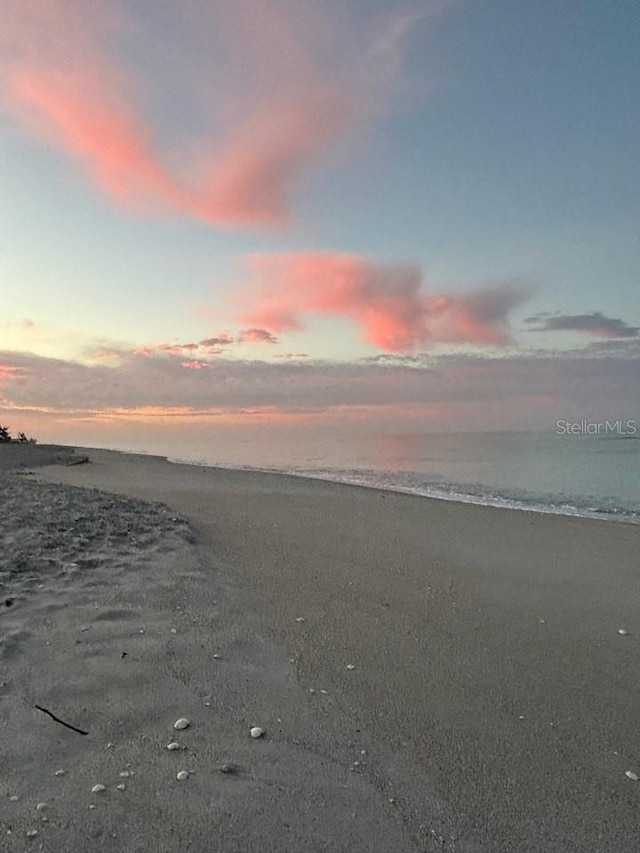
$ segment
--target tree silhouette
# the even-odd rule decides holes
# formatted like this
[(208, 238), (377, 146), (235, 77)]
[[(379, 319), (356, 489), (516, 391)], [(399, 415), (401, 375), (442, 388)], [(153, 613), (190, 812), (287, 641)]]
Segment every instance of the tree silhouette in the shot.
[(28, 438), (24, 432), (19, 432), (17, 438), (13, 439), (10, 432), (9, 428), (5, 426), (0, 426), (0, 443), (26, 443), (35, 444), (36, 440), (32, 438)]

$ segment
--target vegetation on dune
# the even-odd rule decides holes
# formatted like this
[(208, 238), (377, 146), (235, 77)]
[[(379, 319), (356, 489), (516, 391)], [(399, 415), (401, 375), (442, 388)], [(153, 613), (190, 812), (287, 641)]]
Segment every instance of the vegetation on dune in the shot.
[(0, 443), (19, 443), (23, 444), (26, 443), (35, 444), (36, 440), (33, 438), (28, 438), (23, 431), (19, 433), (16, 438), (12, 438), (9, 428), (5, 426), (0, 426)]

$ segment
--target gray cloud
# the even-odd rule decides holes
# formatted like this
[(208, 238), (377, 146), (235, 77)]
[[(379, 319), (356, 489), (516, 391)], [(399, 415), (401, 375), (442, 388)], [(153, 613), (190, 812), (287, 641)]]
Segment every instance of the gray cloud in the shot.
[(587, 411), (591, 417), (627, 414), (636, 418), (639, 412), (628, 409), (640, 399), (640, 375), (635, 357), (582, 352), (573, 355), (557, 356), (482, 358), (470, 356), (445, 356), (430, 360), (429, 365), (368, 363), (342, 364), (313, 361), (248, 362), (221, 358), (196, 370), (188, 369), (182, 357), (168, 353), (153, 357), (131, 353), (114, 365), (89, 365), (10, 352), (0, 352), (0, 409), (46, 409), (75, 415), (144, 408), (184, 410), (191, 412), (242, 412), (266, 409), (284, 412), (324, 412), (345, 407), (379, 407), (392, 416), (397, 411), (400, 417), (404, 406), (443, 406), (466, 412), (473, 428), (498, 428), (507, 421), (532, 428), (555, 418), (581, 417)]
[(551, 314), (546, 312), (525, 319), (526, 323), (533, 325), (532, 331), (575, 331), (582, 332), (602, 338), (634, 338), (640, 336), (640, 327), (631, 326), (621, 319), (610, 318), (599, 312), (577, 315)]

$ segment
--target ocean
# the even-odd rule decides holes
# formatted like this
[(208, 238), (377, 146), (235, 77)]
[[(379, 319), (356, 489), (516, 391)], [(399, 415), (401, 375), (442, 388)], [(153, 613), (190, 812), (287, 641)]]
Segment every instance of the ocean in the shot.
[(578, 427), (575, 434), (560, 430), (552, 433), (511, 432), (440, 434), (418, 433), (405, 434), (380, 432), (366, 435), (313, 435), (289, 431), (284, 436), (270, 435), (212, 441), (211, 447), (199, 445), (197, 458), (187, 453), (171, 461), (244, 469), (260, 470), (379, 488), (448, 500), (639, 524), (640, 520), (640, 430), (614, 430), (595, 436)]

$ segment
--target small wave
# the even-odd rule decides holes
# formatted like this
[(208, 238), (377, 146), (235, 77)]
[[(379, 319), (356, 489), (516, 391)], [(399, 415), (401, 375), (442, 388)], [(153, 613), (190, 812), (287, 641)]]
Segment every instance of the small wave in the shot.
[(232, 470), (260, 472), (320, 480), (425, 497), (433, 499), (522, 511), (636, 524), (640, 524), (640, 511), (616, 505), (611, 497), (611, 504), (595, 503), (593, 497), (542, 495), (521, 492), (510, 494), (490, 489), (479, 484), (456, 484), (428, 478), (423, 474), (415, 472), (385, 472), (361, 469), (313, 468), (285, 466), (261, 466), (226, 463), (217, 463), (168, 459), (171, 462)]

